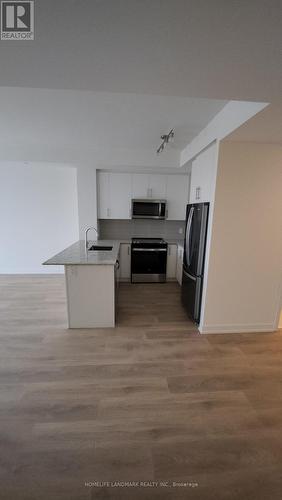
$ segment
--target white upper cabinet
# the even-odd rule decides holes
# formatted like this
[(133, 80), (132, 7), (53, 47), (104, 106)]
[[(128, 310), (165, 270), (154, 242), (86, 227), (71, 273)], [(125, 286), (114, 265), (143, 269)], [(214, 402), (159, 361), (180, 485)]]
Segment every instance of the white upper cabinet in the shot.
[(128, 173), (104, 172), (98, 171), (97, 176), (98, 219), (131, 219), (131, 202), (132, 198), (142, 198), (163, 199), (167, 200), (167, 216), (168, 220), (185, 220), (186, 208), (188, 202), (189, 182), (189, 175), (141, 174), (137, 173), (132, 174)]
[(155, 199), (166, 199), (167, 185), (167, 176), (162, 174), (156, 175), (158, 174), (151, 174), (149, 177), (149, 187), (148, 185), (149, 190), (148, 197)]
[(160, 174), (137, 174), (132, 174), (132, 198), (140, 198), (166, 199), (166, 185), (167, 181), (166, 179), (166, 175)]
[(131, 190), (132, 192), (131, 174), (123, 173), (109, 173), (109, 193), (110, 219), (127, 219), (131, 218)]
[(109, 174), (104, 172), (99, 172), (97, 175), (97, 189), (98, 211), (98, 218), (103, 219), (111, 218), (110, 217), (109, 194)]
[(132, 198), (135, 199), (135, 198), (140, 199), (148, 198), (149, 196), (149, 175), (147, 174), (141, 174), (135, 173), (137, 174), (132, 174)]
[(103, 219), (131, 219), (131, 174), (121, 173), (114, 173), (98, 172), (97, 180), (98, 218)]
[(213, 144), (197, 156), (192, 163), (191, 181), (190, 192), (190, 203), (195, 203), (208, 202), (212, 200), (214, 195), (215, 182), (216, 176), (216, 146), (217, 145)]
[(185, 220), (186, 216), (186, 207), (188, 203), (189, 195), (189, 182), (190, 178), (188, 174), (186, 175), (167, 175), (167, 193), (166, 197), (167, 201), (167, 208), (168, 220)]

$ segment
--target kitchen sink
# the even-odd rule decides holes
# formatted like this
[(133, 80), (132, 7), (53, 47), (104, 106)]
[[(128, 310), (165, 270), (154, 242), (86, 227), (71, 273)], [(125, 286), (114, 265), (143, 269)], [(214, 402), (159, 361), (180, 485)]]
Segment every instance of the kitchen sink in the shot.
[(113, 246), (107, 246), (97, 245), (93, 245), (87, 250), (90, 251), (111, 251), (113, 248)]

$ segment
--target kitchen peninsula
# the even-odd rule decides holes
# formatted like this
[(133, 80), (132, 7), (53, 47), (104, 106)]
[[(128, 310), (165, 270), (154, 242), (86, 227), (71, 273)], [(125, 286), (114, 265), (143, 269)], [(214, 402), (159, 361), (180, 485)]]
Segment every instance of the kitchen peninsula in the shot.
[[(66, 288), (68, 316), (68, 324), (69, 328), (82, 328), (115, 327), (115, 317), (116, 287), (119, 262), (119, 254), (120, 242), (111, 240), (100, 240), (97, 242), (89, 242), (89, 248), (94, 245), (99, 250), (86, 250), (85, 245), (85, 241), (81, 240), (68, 247), (45, 262), (44, 265), (63, 265), (65, 269)], [(110, 249), (104, 251), (103, 247), (109, 247)]]

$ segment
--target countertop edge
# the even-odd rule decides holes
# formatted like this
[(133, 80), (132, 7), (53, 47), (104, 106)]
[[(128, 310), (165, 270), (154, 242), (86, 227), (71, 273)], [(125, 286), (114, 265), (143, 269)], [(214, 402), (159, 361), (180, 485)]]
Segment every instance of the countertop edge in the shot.
[(55, 265), (57, 266), (62, 265), (64, 266), (69, 265), (105, 265), (114, 266), (117, 260), (120, 246), (120, 240), (107, 240), (89, 241), (89, 245), (93, 244), (104, 245), (108, 245), (113, 247), (112, 251), (91, 252), (86, 253), (84, 240), (79, 240), (74, 243), (53, 256), (42, 263), (42, 265), (48, 265), (46, 266)]

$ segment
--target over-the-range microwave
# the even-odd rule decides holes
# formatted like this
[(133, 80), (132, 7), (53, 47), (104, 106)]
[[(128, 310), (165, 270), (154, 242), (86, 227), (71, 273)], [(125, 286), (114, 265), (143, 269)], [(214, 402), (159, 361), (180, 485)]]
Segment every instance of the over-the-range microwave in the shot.
[(166, 200), (146, 199), (132, 199), (132, 219), (160, 219), (164, 220), (167, 216), (166, 205)]

